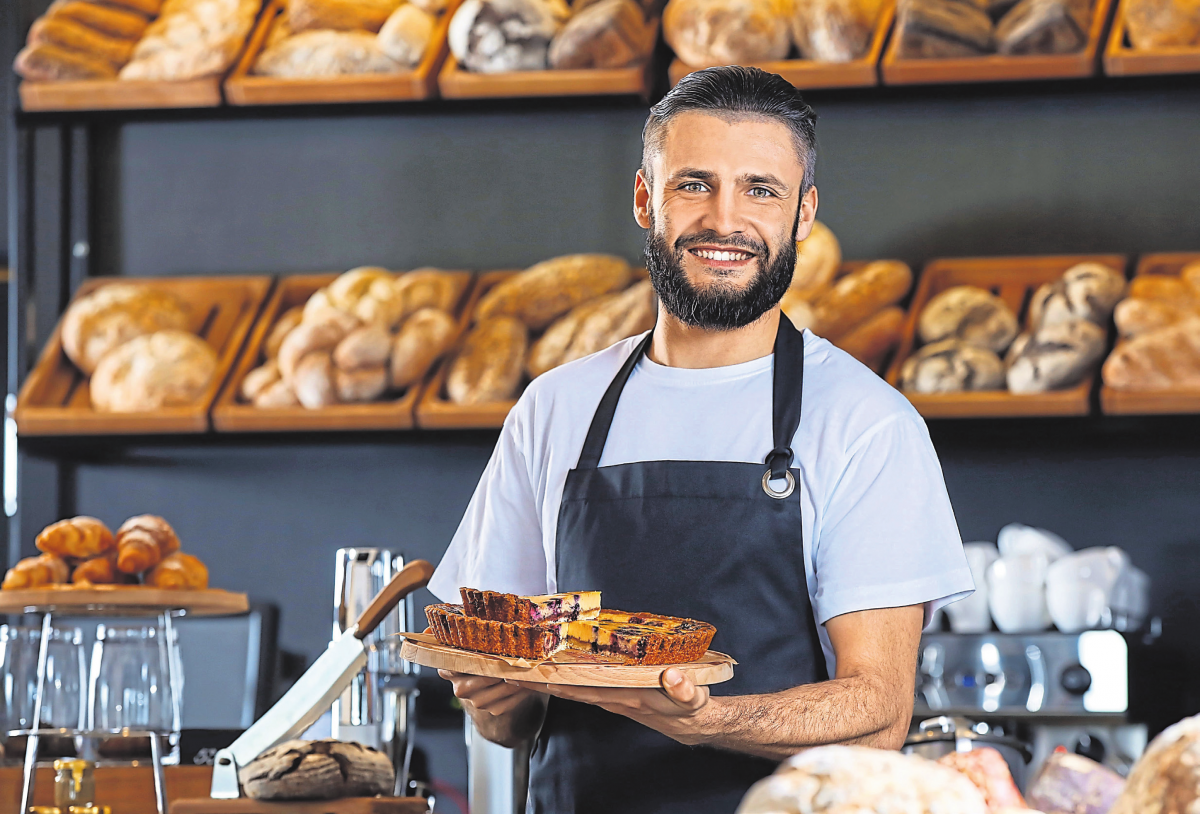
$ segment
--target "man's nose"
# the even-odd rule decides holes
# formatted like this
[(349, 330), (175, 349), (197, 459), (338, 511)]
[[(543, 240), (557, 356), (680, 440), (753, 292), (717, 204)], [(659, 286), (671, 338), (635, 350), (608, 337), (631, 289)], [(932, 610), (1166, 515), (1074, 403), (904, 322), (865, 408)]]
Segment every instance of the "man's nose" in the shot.
[(704, 227), (723, 237), (744, 231), (744, 218), (741, 208), (742, 200), (736, 190), (728, 188), (723, 188), (710, 198), (710, 205), (705, 215)]

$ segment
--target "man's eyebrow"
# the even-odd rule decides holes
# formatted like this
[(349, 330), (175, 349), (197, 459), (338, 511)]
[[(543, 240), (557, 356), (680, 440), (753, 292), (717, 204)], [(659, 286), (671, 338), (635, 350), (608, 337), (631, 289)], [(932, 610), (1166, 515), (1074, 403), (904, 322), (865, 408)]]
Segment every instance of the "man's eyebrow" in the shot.
[(697, 168), (686, 167), (676, 171), (670, 177), (672, 181), (689, 178), (705, 181), (714, 181), (717, 177), (715, 172), (704, 170)]
[(785, 192), (790, 190), (787, 184), (777, 177), (770, 174), (763, 175), (753, 174), (748, 174), (740, 177), (738, 182), (748, 185), (760, 185), (772, 186)]

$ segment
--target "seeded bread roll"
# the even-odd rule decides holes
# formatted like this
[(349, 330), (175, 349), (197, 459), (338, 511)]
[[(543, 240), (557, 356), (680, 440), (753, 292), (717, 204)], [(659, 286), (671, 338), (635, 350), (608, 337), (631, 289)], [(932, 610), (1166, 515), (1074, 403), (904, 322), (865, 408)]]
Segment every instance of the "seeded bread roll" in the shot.
[(663, 14), (663, 37), (681, 60), (692, 68), (779, 60), (786, 57), (791, 46), (788, 28), (788, 13), (791, 6), (782, 0), (669, 0)]
[(364, 367), (352, 370), (334, 369), (334, 382), (338, 400), (343, 403), (369, 402), (379, 398), (386, 390), (388, 383), (388, 371), (386, 366), (382, 364), (374, 367)]
[(1068, 387), (1076, 384), (1091, 372), (1103, 354), (1105, 346), (1105, 331), (1094, 323), (1085, 319), (1067, 321), (1044, 325), (1033, 334), (1023, 334), (1013, 344), (1010, 351), (1006, 378), (1009, 390), (1014, 393), (1036, 393)]
[(1043, 285), (1036, 290), (1030, 302), (1029, 311), (1029, 326), (1035, 330), (1042, 326), (1072, 321), (1076, 319), (1086, 319), (1100, 325), (1106, 324), (1115, 306), (1124, 293), (1126, 280), (1122, 274), (1106, 266), (1095, 263), (1080, 263), (1068, 269), (1059, 280)]
[(792, 38), (803, 58), (840, 64), (859, 58), (867, 52), (881, 7), (879, 0), (808, 0), (797, 4), (791, 18)]
[(1124, 10), (1129, 38), (1135, 49), (1143, 50), (1170, 47), (1184, 47), (1200, 44), (1200, 0), (1128, 0)]
[(217, 366), (217, 356), (205, 340), (187, 332), (168, 330), (137, 337), (107, 354), (100, 362), (90, 380), (90, 392), (93, 408), (103, 412), (129, 412), (150, 411), (193, 404), (202, 397), (212, 382)]
[(50, 20), (65, 19), (79, 23), (109, 36), (129, 40), (139, 40), (145, 33), (149, 23), (146, 17), (131, 11), (81, 0), (56, 0), (46, 12), (45, 18)]
[(956, 339), (949, 339), (924, 346), (903, 363), (901, 375), (901, 390), (921, 393), (936, 393), (1003, 389), (1005, 381), (1004, 363), (998, 355), (988, 349)]
[(67, 310), (63, 318), (61, 336), (64, 352), (79, 369), (88, 374), (93, 373), (102, 358), (111, 351), (136, 337), (164, 330), (185, 330), (189, 320), (187, 306), (173, 295), (145, 285), (130, 283), (110, 283), (75, 301)]
[(481, 320), (467, 337), (459, 354), (451, 366), (446, 379), (447, 396), (457, 404), (475, 404), (508, 400), (514, 397), (521, 380), (527, 345), (527, 330), (520, 320), (505, 315)]
[(410, 3), (406, 3), (392, 13), (379, 31), (377, 38), (379, 46), (383, 53), (401, 65), (411, 68), (417, 66), (421, 61), (432, 38), (436, 22), (434, 17), (417, 6)]
[(829, 288), (842, 262), (842, 253), (837, 239), (833, 232), (820, 221), (815, 221), (808, 237), (797, 244), (797, 260), (789, 292), (798, 298), (810, 301)]
[(549, 49), (549, 66), (558, 69), (604, 68), (619, 68), (632, 65), (647, 57), (652, 47), (655, 30), (646, 20), (640, 6), (632, 0), (600, 0), (577, 12), (556, 36)]
[(918, 332), (922, 341), (929, 343), (951, 338), (960, 339), (1001, 354), (1018, 334), (1017, 318), (1003, 301), (986, 290), (972, 286), (956, 286), (945, 290), (931, 299), (918, 317)]
[(303, 316), (303, 308), (298, 306), (290, 309), (283, 314), (272, 328), (266, 340), (264, 348), (267, 360), (277, 358), (282, 342), (291, 331), (301, 323)]
[(859, 361), (875, 369), (887, 354), (899, 343), (903, 330), (905, 311), (901, 308), (892, 306), (883, 309), (855, 328), (834, 341), (835, 345), (848, 353)]
[(570, 16), (570, 10), (562, 0), (465, 0), (455, 12), (448, 30), (449, 47), (460, 65), (468, 70), (483, 73), (494, 73), (546, 69), (550, 43)]
[(517, 317), (534, 331), (543, 328), (578, 305), (600, 295), (625, 288), (631, 280), (632, 270), (627, 262), (618, 257), (596, 254), (582, 254), (559, 257), (539, 263), (497, 285), (483, 296), (477, 305), (476, 316), (481, 320), (499, 316)]
[(35, 21), (29, 31), (28, 41), (30, 45), (49, 44), (107, 61), (116, 69), (126, 63), (131, 57), (135, 41), (110, 36), (70, 19), (64, 18), (43, 17)]
[(873, 262), (837, 281), (832, 288), (814, 302), (813, 307), (816, 324), (813, 329), (817, 334), (831, 340), (846, 334), (882, 309), (902, 299), (912, 285), (912, 271), (907, 265), (899, 261), (883, 260)]
[(290, 381), (298, 401), (307, 409), (318, 409), (338, 403), (338, 398), (334, 377), (335, 371), (331, 355), (328, 351), (314, 351), (305, 355), (296, 365)]
[(392, 348), (390, 364), (390, 379), (392, 388), (403, 389), (411, 387), (420, 382), (435, 362), (449, 350), (455, 336), (456, 326), (454, 319), (444, 311), (434, 308), (423, 308), (406, 319), (396, 337)]

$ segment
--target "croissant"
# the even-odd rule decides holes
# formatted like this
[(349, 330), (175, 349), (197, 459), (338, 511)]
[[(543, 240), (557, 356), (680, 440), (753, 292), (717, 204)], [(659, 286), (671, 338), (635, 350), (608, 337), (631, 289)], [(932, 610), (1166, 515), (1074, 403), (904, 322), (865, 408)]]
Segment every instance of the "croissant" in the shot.
[(208, 569), (201, 560), (189, 554), (178, 552), (165, 557), (145, 575), (144, 581), (146, 585), (164, 589), (205, 589), (208, 584)]
[(163, 518), (151, 515), (141, 515), (127, 519), (118, 530), (116, 537), (116, 566), (122, 572), (128, 574), (140, 573), (154, 567), (165, 557), (179, 550), (180, 543), (174, 530)]
[(102, 556), (83, 561), (76, 566), (71, 576), (71, 582), (75, 584), (120, 584), (124, 582), (125, 575), (119, 572), (116, 565), (116, 559), (112, 551)]
[(67, 583), (69, 569), (66, 562), (58, 556), (46, 553), (41, 555), (22, 559), (6, 573), (0, 589), (24, 589), (40, 587), (51, 584)]
[(39, 550), (62, 557), (89, 559), (105, 553), (115, 547), (115, 539), (111, 531), (98, 519), (86, 516), (80, 516), (57, 522), (45, 528), (36, 538), (36, 545)]

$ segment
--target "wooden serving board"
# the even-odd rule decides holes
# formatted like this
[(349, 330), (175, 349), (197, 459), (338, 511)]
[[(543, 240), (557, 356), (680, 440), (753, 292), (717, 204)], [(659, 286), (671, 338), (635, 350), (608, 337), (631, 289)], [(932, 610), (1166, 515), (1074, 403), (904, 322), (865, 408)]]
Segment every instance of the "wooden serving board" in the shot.
[[(212, 414), (213, 427), (220, 432), (249, 432), (408, 429), (414, 426), (414, 409), (421, 391), (421, 385), (414, 386), (395, 398), (367, 403), (335, 405), (312, 411), (301, 406), (262, 409), (241, 401), (239, 391), (246, 374), (263, 363), (262, 349), (271, 329), (282, 314), (290, 308), (304, 305), (312, 294), (338, 277), (338, 272), (282, 277), (257, 322), (245, 347), (215, 404)], [(455, 314), (461, 320), (471, 296), (472, 274), (464, 271), (448, 272), (460, 281), (460, 292)]]
[(14, 614), (53, 611), (57, 613), (75, 615), (103, 615), (107, 613), (122, 615), (134, 612), (158, 612), (174, 610), (186, 611), (188, 615), (205, 616), (234, 615), (247, 612), (249, 608), (247, 595), (216, 589), (190, 590), (168, 590), (144, 586), (95, 585), (83, 587), (65, 586), (0, 591), (0, 614)]
[[(1100, 401), (1103, 414), (1113, 415), (1182, 414), (1200, 413), (1200, 389), (1179, 387), (1161, 390), (1145, 391), (1118, 390), (1102, 384), (1100, 392)], [(1142, 255), (1138, 263), (1135, 275), (1156, 274), (1178, 276), (1184, 265), (1200, 260), (1200, 252), (1190, 253), (1163, 253)]]
[(176, 800), (170, 804), (170, 814), (426, 814), (429, 810), (428, 801), (422, 798), (392, 798), (382, 797), (364, 798), (360, 797), (313, 801), (265, 801), (245, 799), (228, 799), (194, 798)]
[(898, 56), (899, 33), (893, 35), (880, 66), (883, 85), (990, 82), (1090, 77), (1096, 74), (1101, 50), (1113, 0), (1094, 0), (1087, 41), (1083, 49), (1075, 53), (1063, 54), (1000, 55), (992, 54), (975, 57), (940, 58), (902, 58)]
[(701, 660), (677, 665), (633, 665), (605, 662), (580, 651), (561, 651), (549, 661), (518, 667), (502, 657), (465, 650), (440, 644), (433, 636), (425, 634), (403, 634), (405, 641), (401, 651), (401, 658), (427, 667), (477, 675), (542, 683), (602, 687), (659, 687), (661, 673), (669, 667), (677, 667), (699, 685), (715, 684), (730, 680), (733, 676), (735, 662), (730, 656), (709, 650)]
[[(747, 64), (781, 76), (801, 90), (859, 87), (871, 87), (879, 84), (878, 66), (895, 14), (895, 3), (888, 3), (882, 10), (867, 51), (861, 58), (843, 63), (823, 62), (805, 59), (792, 59), (763, 62), (752, 62)], [(669, 70), (670, 83), (673, 87), (685, 76), (700, 68), (687, 65), (678, 58), (672, 61)]]
[(450, 19), (461, 0), (451, 2), (438, 21), (421, 62), (411, 70), (385, 74), (368, 74), (304, 78), (283, 78), (251, 75), (251, 71), (263, 50), (271, 30), (278, 23), (286, 5), (284, 0), (271, 0), (249, 38), (249, 43), (224, 85), (226, 100), (234, 106), (412, 101), (432, 98), (437, 90), (438, 72), (448, 53), (447, 35)]
[(1152, 75), (1171, 74), (1200, 73), (1200, 45), (1181, 47), (1168, 47), (1149, 49), (1134, 49), (1127, 36), (1126, 11), (1129, 0), (1119, 0), (1104, 55), (1103, 61), (1105, 73), (1111, 76)]
[[(1052, 255), (979, 258), (936, 259), (925, 267), (910, 307), (902, 338), (886, 377), (889, 383), (899, 388), (902, 364), (918, 348), (917, 324), (921, 311), (935, 295), (952, 286), (973, 285), (990, 291), (1000, 297), (1015, 313), (1023, 329), (1026, 325), (1028, 303), (1034, 290), (1044, 283), (1056, 280), (1070, 267), (1082, 262), (1097, 262), (1124, 273), (1128, 259), (1122, 255)], [(1006, 390), (932, 394), (903, 393), (923, 416), (935, 418), (1066, 416), (1088, 415), (1090, 409), (1090, 395), (1096, 376), (1090, 375), (1077, 385), (1067, 389), (1035, 394), (1013, 394)]]
[[(655, 61), (652, 53), (643, 63), (625, 68), (520, 71), (494, 74), (482, 74), (462, 69), (453, 54), (447, 57), (436, 82), (442, 97), (450, 99), (511, 98), (562, 96), (633, 95), (648, 101), (651, 93)], [(657, 40), (659, 21), (655, 19), (653, 40)]]
[(88, 378), (70, 362), (61, 348), (61, 320), (21, 389), (14, 415), (19, 434), (27, 436), (178, 433), (207, 431), (209, 409), (231, 369), (254, 320), (273, 283), (268, 276), (231, 276), (223, 277), (127, 278), (110, 277), (86, 279), (75, 296), (75, 300), (103, 286), (114, 283), (143, 285), (173, 294), (190, 306), (191, 321), (188, 328), (206, 340), (218, 356), (217, 370), (205, 393), (194, 404), (150, 412), (118, 413), (97, 412), (91, 407)]

